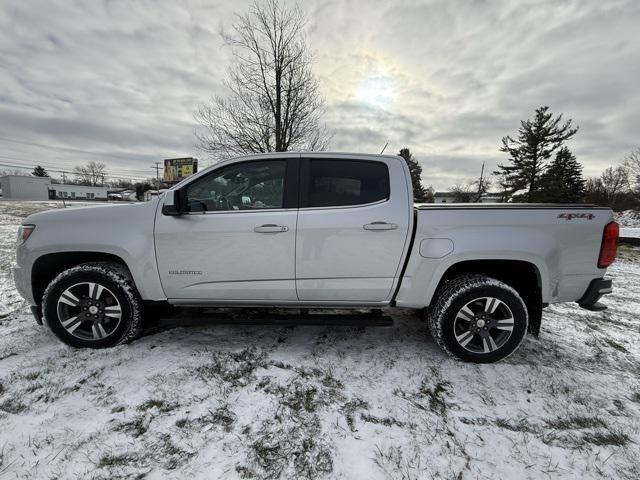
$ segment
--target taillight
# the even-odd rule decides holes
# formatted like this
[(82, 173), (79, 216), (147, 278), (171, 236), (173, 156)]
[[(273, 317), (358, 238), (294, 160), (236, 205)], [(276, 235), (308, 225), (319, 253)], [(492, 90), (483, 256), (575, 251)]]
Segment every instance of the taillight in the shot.
[(615, 259), (617, 250), (619, 235), (619, 225), (615, 222), (611, 222), (606, 225), (604, 230), (598, 262), (598, 268), (605, 268), (611, 265)]

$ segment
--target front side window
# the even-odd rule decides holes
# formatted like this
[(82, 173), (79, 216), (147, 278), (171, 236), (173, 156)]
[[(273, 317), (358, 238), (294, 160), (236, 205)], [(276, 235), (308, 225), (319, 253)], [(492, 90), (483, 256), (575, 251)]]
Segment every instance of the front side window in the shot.
[(389, 179), (388, 168), (384, 163), (372, 161), (344, 160), (326, 160), (311, 160), (310, 165), (307, 207), (349, 206), (361, 205), (389, 199)]
[(192, 212), (211, 211), (229, 211), (275, 209), (283, 208), (284, 188), (284, 183), (286, 168), (286, 160), (269, 160), (267, 161), (253, 161), (230, 165), (222, 168), (189, 184), (186, 188), (186, 210)]

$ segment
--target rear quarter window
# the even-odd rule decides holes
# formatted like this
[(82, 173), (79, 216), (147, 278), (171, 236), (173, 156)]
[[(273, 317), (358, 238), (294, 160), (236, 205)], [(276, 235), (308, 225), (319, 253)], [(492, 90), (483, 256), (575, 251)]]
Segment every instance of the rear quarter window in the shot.
[(324, 159), (316, 160), (311, 159), (309, 168), (308, 191), (307, 207), (318, 207), (351, 206), (362, 205), (389, 199), (389, 174), (387, 165), (381, 162), (372, 161)]

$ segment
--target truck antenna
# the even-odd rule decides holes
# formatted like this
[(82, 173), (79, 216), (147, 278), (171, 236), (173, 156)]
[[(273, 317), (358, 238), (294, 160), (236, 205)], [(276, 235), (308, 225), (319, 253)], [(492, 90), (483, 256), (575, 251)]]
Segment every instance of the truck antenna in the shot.
[(387, 147), (389, 142), (386, 142), (380, 153), (381, 154), (383, 154)]

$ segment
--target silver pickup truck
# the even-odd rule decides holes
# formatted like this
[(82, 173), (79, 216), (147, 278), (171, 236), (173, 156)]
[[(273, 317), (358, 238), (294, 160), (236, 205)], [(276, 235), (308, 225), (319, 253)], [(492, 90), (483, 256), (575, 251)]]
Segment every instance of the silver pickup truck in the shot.
[(414, 206), (410, 175), (406, 163), (397, 156), (320, 153), (280, 153), (242, 157), (216, 164), (178, 184), (161, 197), (143, 204), (53, 210), (27, 217), (19, 232), (14, 278), (19, 292), (30, 303), (38, 323), (44, 321), (63, 342), (76, 347), (107, 347), (133, 339), (139, 334), (147, 305), (381, 309), (388, 306), (423, 309), (433, 337), (446, 351), (465, 361), (495, 362), (516, 351), (527, 332), (538, 334), (544, 306), (558, 302), (575, 302), (592, 311), (605, 308), (598, 300), (611, 290), (611, 281), (603, 278), (617, 251), (618, 230), (611, 209), (582, 205), (478, 204), (431, 204)]

